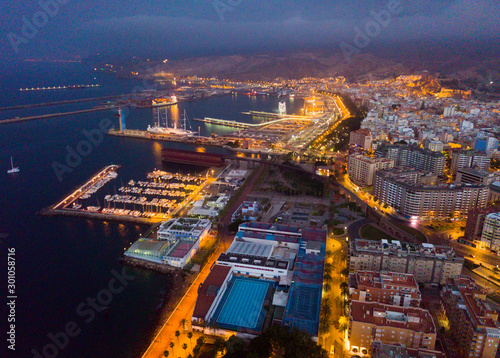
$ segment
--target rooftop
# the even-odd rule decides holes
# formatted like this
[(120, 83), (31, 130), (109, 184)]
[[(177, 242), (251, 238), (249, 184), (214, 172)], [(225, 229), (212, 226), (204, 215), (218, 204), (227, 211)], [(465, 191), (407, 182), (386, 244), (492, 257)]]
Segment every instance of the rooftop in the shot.
[(418, 308), (386, 305), (375, 302), (371, 302), (351, 301), (351, 306), (350, 315), (354, 321), (367, 323), (379, 326), (394, 327), (411, 330), (417, 332), (421, 332), (427, 334), (436, 334), (436, 329), (432, 317), (428, 311)]
[(231, 270), (231, 267), (222, 265), (215, 264), (212, 268), (209, 274), (205, 280), (201, 285), (198, 290), (198, 296), (194, 310), (193, 317), (195, 317), (204, 319), (210, 308), (216, 296), (218, 291), (224, 282)]

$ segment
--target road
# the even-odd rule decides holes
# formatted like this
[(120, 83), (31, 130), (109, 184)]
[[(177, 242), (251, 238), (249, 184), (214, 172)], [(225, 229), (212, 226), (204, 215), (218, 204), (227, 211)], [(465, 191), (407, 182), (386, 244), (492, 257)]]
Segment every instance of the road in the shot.
[[(187, 319), (189, 328), (197, 296), (198, 289), (210, 272), (211, 268), (221, 253), (225, 251), (235, 237), (227, 231), (227, 226), (231, 221), (231, 215), (246, 198), (252, 190), (264, 166), (259, 166), (255, 175), (251, 178), (249, 182), (245, 182), (245, 187), (237, 199), (229, 209), (221, 220), (220, 230), (221, 238), (221, 242), (216, 250), (209, 259), (207, 263), (191, 285), (188, 290), (162, 327), (150, 346), (143, 355), (143, 358), (156, 358), (163, 357), (164, 350), (171, 350), (168, 343), (173, 342), (178, 346), (187, 339), (184, 333), (178, 340), (175, 336), (175, 331), (180, 330), (180, 320)], [(176, 351), (181, 352), (179, 346)], [(185, 356), (184, 352), (178, 356)], [(189, 345), (190, 342), (185, 342)]]
[[(331, 290), (327, 293), (323, 293), (324, 297), (328, 297), (332, 303), (332, 322), (338, 322), (338, 320), (344, 313), (338, 303), (341, 299), (340, 283), (342, 282), (342, 278), (339, 272), (346, 266), (346, 262), (344, 259), (344, 253), (348, 250), (344, 236), (338, 237), (328, 236), (326, 249), (332, 253), (326, 260), (326, 262), (332, 264), (333, 268), (330, 273), (332, 277)], [(343, 358), (344, 344), (344, 335), (338, 331), (332, 323), (330, 332), (329, 332), (321, 336), (319, 341), (328, 352), (335, 352), (329, 357)]]

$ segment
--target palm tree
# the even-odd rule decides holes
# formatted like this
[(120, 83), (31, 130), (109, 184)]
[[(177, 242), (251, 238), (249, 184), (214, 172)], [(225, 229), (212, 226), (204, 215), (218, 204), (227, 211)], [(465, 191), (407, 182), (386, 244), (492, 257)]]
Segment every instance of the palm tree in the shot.
[(201, 336), (197, 338), (197, 344), (201, 346), (205, 341), (205, 337)]
[(187, 320), (188, 319), (184, 318), (180, 320), (180, 323), (183, 329), (184, 330), (185, 330), (185, 326), (187, 322)]
[(329, 272), (333, 269), (333, 265), (330, 263), (326, 263), (324, 266), (324, 270), (325, 272)]
[(343, 282), (340, 283), (341, 294), (343, 295), (347, 295), (349, 286), (348, 285), (347, 283), (343, 281)]
[(179, 341), (180, 331), (175, 331), (175, 335), (177, 338), (179, 344)]
[(185, 355), (186, 355), (186, 351), (188, 347), (186, 343), (185, 342), (182, 346), (182, 347), (185, 351)]
[(188, 339), (189, 337), (190, 343), (191, 349), (192, 347), (192, 340), (193, 334), (192, 332), (188, 332), (187, 335)]
[(174, 355), (174, 346), (175, 346), (174, 342), (170, 342), (169, 345), (172, 350), (172, 354)]
[(219, 327), (217, 323), (217, 322), (214, 321), (211, 325), (212, 330), (213, 328), (214, 335), (218, 334), (217, 333), (217, 330)]
[(164, 358), (165, 357), (168, 357), (169, 355), (168, 349), (167, 351), (166, 349), (163, 353)]
[(340, 272), (342, 276), (347, 277), (349, 276), (349, 270), (346, 266), (345, 268), (343, 268)]
[(333, 281), (333, 279), (330, 273), (326, 273), (323, 278), (324, 283), (330, 283), (330, 285)]
[(322, 300), (321, 311), (321, 319), (325, 322), (329, 321), (330, 318), (332, 313), (332, 304), (329, 298), (325, 298)]
[(323, 289), (325, 292), (329, 292), (331, 289), (331, 285), (330, 283), (326, 283), (323, 285)]

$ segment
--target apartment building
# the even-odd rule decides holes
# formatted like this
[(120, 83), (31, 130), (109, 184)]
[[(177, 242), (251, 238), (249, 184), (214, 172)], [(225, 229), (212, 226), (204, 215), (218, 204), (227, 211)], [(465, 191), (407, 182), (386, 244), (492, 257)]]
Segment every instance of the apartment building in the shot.
[(420, 307), (421, 296), (417, 282), (412, 274), (381, 271), (382, 272), (360, 270), (349, 274), (349, 295), (351, 300), (367, 302), (377, 302), (396, 306), (409, 307)]
[(384, 271), (412, 274), (418, 283), (443, 284), (449, 278), (457, 276), (461, 274), (464, 261), (463, 257), (456, 256), (455, 251), (450, 247), (425, 243), (421, 244), (415, 244), (393, 240), (390, 242), (387, 240), (376, 241), (361, 239), (350, 241), (350, 246), (348, 260), (350, 271), (355, 272), (359, 270)]
[(366, 156), (362, 154), (351, 154), (348, 158), (348, 174), (351, 181), (356, 184), (360, 186), (369, 186), (373, 185), (374, 176), (376, 171), (382, 169), (389, 169), (394, 167), (394, 161), (389, 159), (383, 158), (371, 158)]
[(352, 300), (350, 306), (349, 329), (348, 334), (351, 347), (351, 351), (356, 350), (363, 353), (366, 351), (370, 353), (373, 341), (379, 341), (389, 344), (402, 344), (409, 348), (417, 349), (421, 348), (430, 350), (434, 350), (436, 339), (436, 328), (431, 315), (428, 311), (423, 309), (410, 307), (402, 307), (387, 305), (376, 302), (363, 302)]
[(485, 215), (480, 241), (483, 246), (492, 251), (499, 252), (500, 248), (500, 212), (496, 212)]
[(412, 176), (401, 173), (401, 170), (380, 170), (375, 174), (374, 187), (374, 196), (378, 197), (382, 203), (386, 204), (394, 208), (400, 213), (408, 217), (413, 217), (425, 219), (432, 218), (436, 218), (465, 217), (471, 209), (482, 208), (487, 206), (489, 195), (489, 187), (477, 184), (449, 184), (425, 185), (421, 183), (418, 174)]
[(469, 184), (478, 184), (487, 186), (500, 179), (500, 171), (494, 172), (466, 167), (467, 168), (462, 168), (457, 170), (456, 183)]
[(492, 206), (488, 206), (484, 208), (480, 208), (469, 211), (467, 218), (465, 230), (465, 239), (472, 241), (479, 238), (482, 232), (485, 218), (487, 214), (500, 212), (500, 205), (494, 205)]
[(350, 144), (359, 146), (366, 150), (371, 150), (372, 148), (372, 143), (373, 139), (370, 130), (365, 128), (363, 128), (356, 131), (351, 132), (350, 135)]
[(455, 175), (459, 169), (471, 167), (487, 171), (490, 165), (490, 158), (484, 153), (472, 150), (458, 150), (453, 152), (451, 164), (450, 169), (451, 173)]
[(440, 152), (421, 148), (416, 145), (394, 144), (392, 145), (384, 145), (378, 148), (375, 154), (376, 157), (383, 157), (394, 160), (394, 166), (399, 167), (409, 167), (439, 175), (443, 174), (445, 166), (445, 156)]
[(498, 319), (498, 312), (492, 309), (486, 301), (486, 295), (480, 291), (476, 284), (471, 278), (463, 276), (447, 279), (446, 285), (442, 288), (441, 295), (442, 304), (450, 324), (452, 337), (461, 357), (488, 358), (496, 356), (500, 339), (500, 330), (495, 324)]

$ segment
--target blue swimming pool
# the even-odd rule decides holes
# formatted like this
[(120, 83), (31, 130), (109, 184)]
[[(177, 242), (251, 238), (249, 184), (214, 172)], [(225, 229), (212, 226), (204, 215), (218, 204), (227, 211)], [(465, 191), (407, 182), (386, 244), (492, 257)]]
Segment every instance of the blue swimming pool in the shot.
[(262, 325), (265, 312), (263, 308), (263, 304), (268, 290), (273, 283), (268, 281), (262, 280), (243, 278), (234, 278), (219, 307), (219, 312), (216, 321), (222, 327), (226, 326), (233, 329), (244, 328), (255, 330), (259, 330)]

